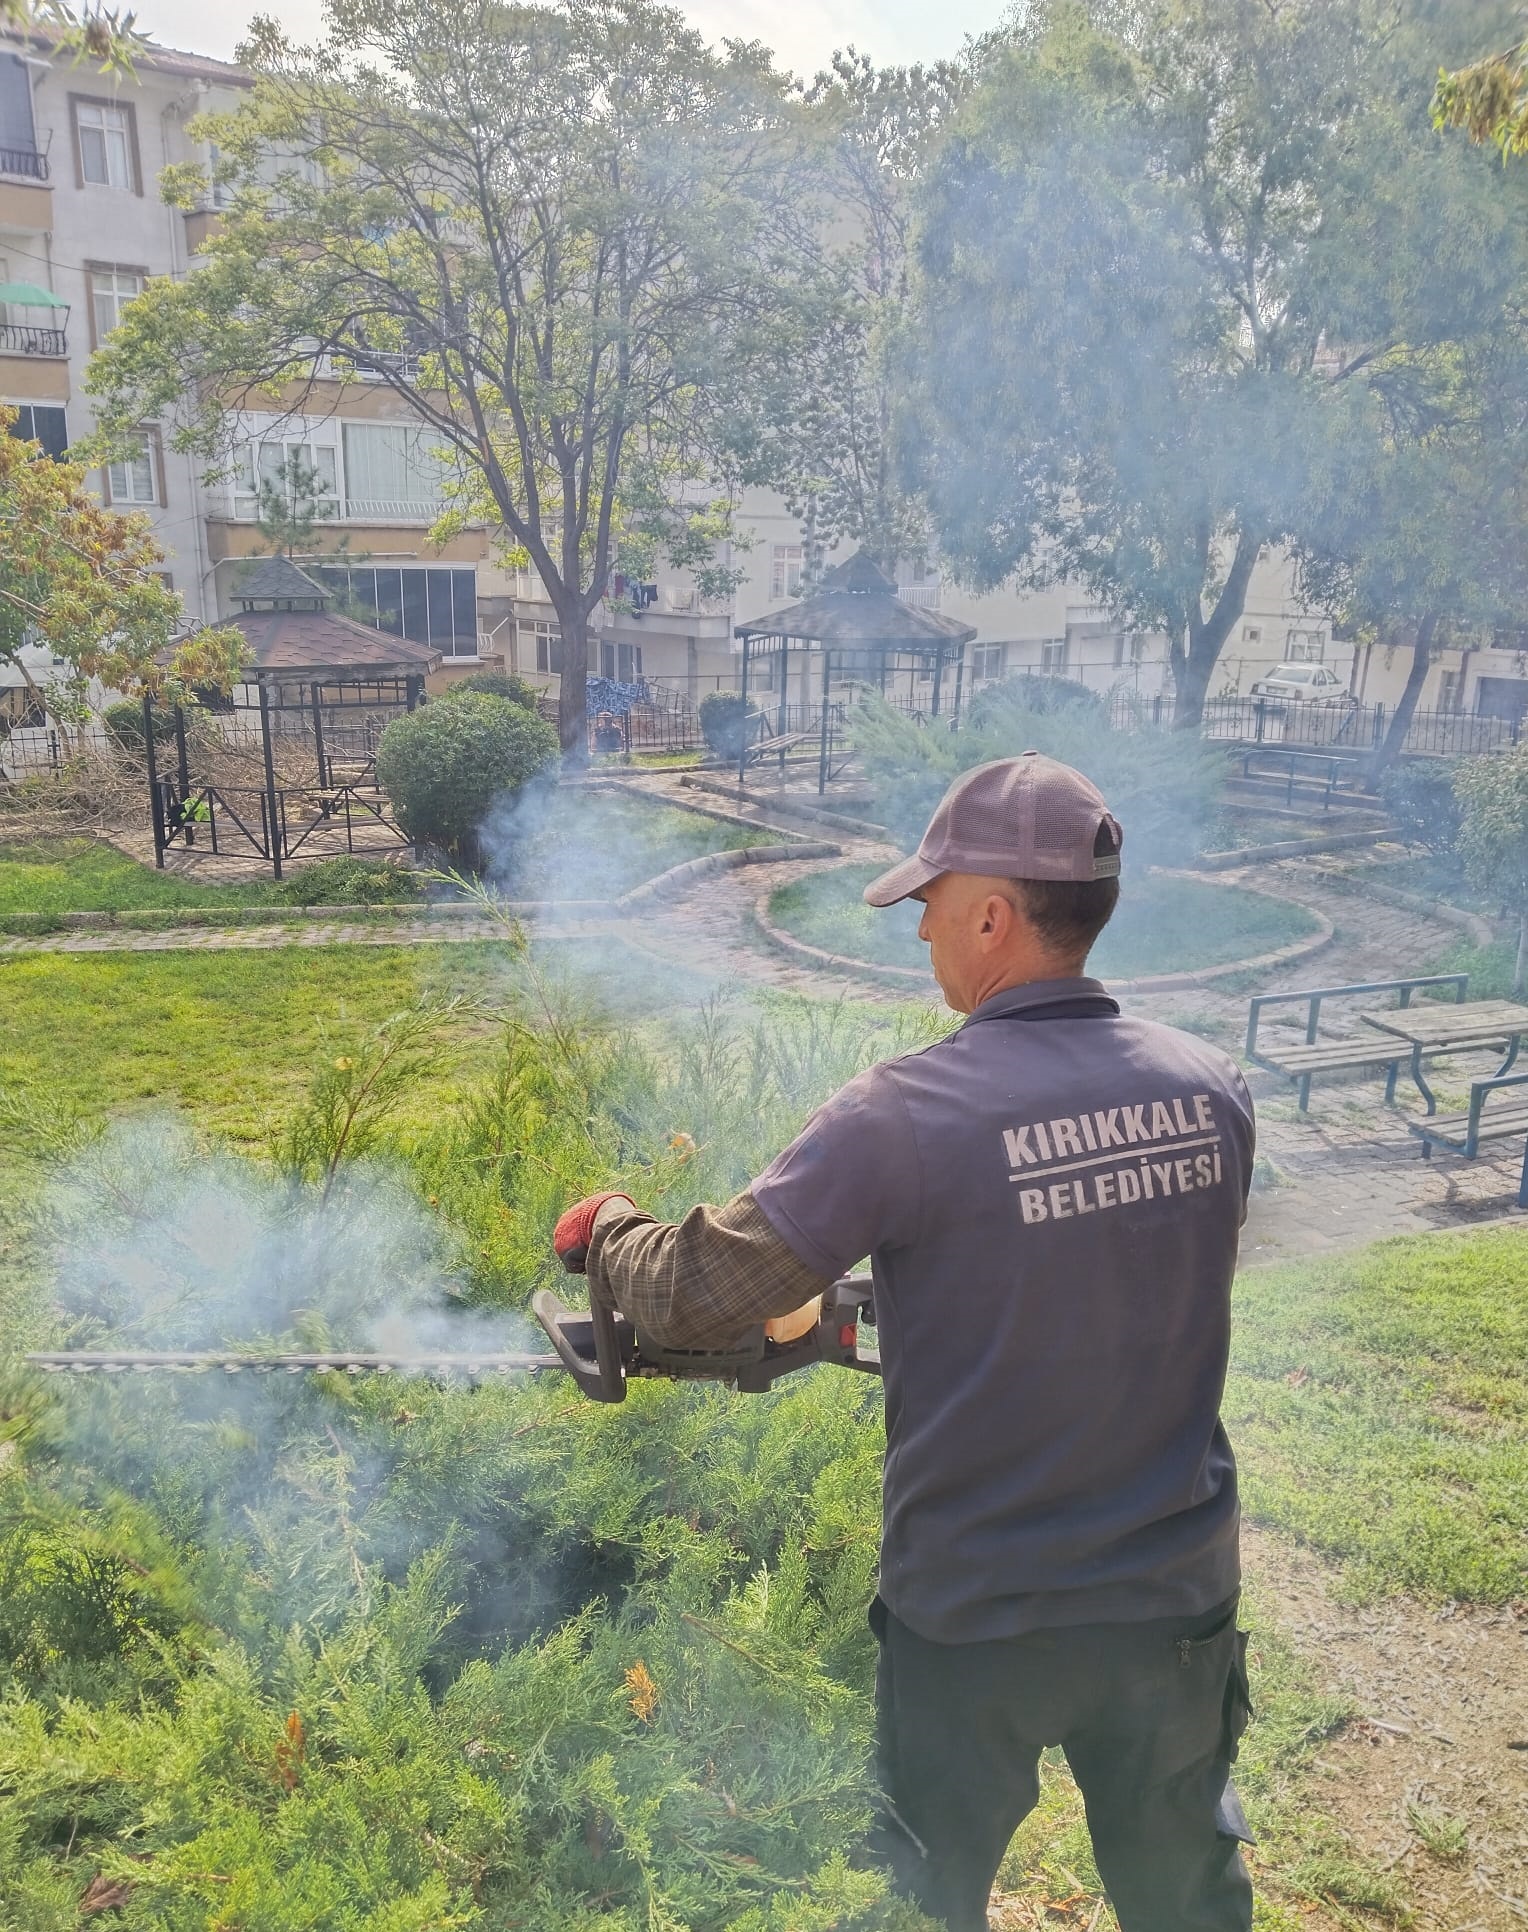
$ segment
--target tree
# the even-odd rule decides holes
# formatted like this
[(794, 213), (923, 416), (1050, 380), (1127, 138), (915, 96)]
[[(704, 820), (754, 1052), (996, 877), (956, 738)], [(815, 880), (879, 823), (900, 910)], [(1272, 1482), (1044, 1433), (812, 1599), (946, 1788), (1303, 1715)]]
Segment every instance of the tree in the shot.
[(381, 738), (377, 758), (377, 781), (394, 805), (402, 829), (417, 842), (432, 842), (474, 863), (479, 829), (496, 800), (514, 795), (558, 757), (558, 735), (542, 718), (511, 699), (477, 692), (457, 695), (447, 702), (430, 703), (388, 725)]
[[(228, 684), (240, 666), (244, 641), (235, 633), (212, 629), (178, 640), (184, 617), (179, 600), (158, 573), (165, 559), (144, 518), (104, 509), (85, 489), (86, 469), (79, 463), (51, 459), (37, 443), (9, 435), (17, 412), (0, 405), (0, 662), (16, 667), (33, 696), (57, 716), (77, 716), (83, 711), (85, 686), (91, 677), (125, 692), (171, 680), (187, 685)], [(64, 678), (40, 692), (21, 653), (31, 644), (46, 644), (65, 665)]]
[(898, 470), (896, 440), (900, 385), (896, 356), (911, 298), (913, 192), (927, 159), (963, 88), (963, 72), (953, 63), (882, 69), (852, 47), (837, 53), (807, 92), (819, 185), (834, 217), (771, 338), (772, 356), (759, 359), (741, 453), (748, 475), (778, 488), (807, 533), (811, 575), (824, 552), (842, 541), (857, 544), (890, 573), (900, 557), (923, 555), (931, 545), (926, 513)]
[(920, 404), (918, 461), (946, 550), (977, 583), (1077, 581), (1125, 619), (1167, 633), (1182, 726), (1197, 726), (1213, 667), (1237, 622), (1258, 557), (1320, 524), (1356, 413), (1348, 398), (1443, 343), (1487, 335), (1519, 288), (1516, 251), (1494, 252), (1505, 225), (1482, 168), (1429, 136), (1425, 105), (1440, 53), (1502, 16), (1489, 0), (1452, 9), (1446, 34), (1431, 0), (1410, 0), (1389, 28), (1376, 8), (1297, 0), (1276, 8), (1246, 0), (1042, 0), (1012, 35), (999, 37), (933, 171), (924, 205), (915, 379)]
[(1528, 41), (1520, 41), (1465, 68), (1441, 74), (1434, 98), (1434, 119), (1437, 126), (1463, 128), (1476, 143), (1497, 145), (1505, 160), (1528, 153)]
[(1528, 744), (1521, 744), (1505, 752), (1464, 762), (1457, 772), (1454, 787), (1464, 812), (1457, 843), (1472, 884), (1511, 908), (1519, 923), (1511, 997), (1521, 998), (1528, 989)]
[(134, 56), (148, 50), (148, 38), (136, 28), (136, 15), (101, 6), (75, 7), (62, 0), (0, 0), (0, 24), (22, 32), (39, 32), (61, 53), (72, 56), (76, 64), (92, 60), (102, 74), (131, 73)]
[[(703, 592), (731, 582), (716, 560), (728, 513), (711, 500), (726, 415), (745, 385), (738, 361), (752, 333), (764, 333), (805, 253), (812, 212), (797, 192), (798, 110), (762, 48), (731, 43), (719, 54), (654, 0), (561, 0), (549, 7), (510, 7), (489, 0), (348, 0), (331, 8), (329, 41), (303, 51), (265, 21), (244, 53), (258, 84), (237, 114), (198, 122), (199, 136), (216, 143), (227, 208), (203, 269), (179, 282), (156, 280), (98, 356), (90, 384), (111, 424), (167, 417), (177, 445), (219, 455), (236, 411), (276, 395), (298, 408), (320, 373), (380, 378), (440, 438), (459, 466), (447, 528), (481, 517), (501, 526), (512, 557), (535, 568), (555, 608), (564, 646), (559, 729), (568, 754), (582, 757), (589, 628), (619, 553), (655, 545), (697, 571)], [(169, 174), (168, 192), (184, 200), (206, 193), (199, 169)]]

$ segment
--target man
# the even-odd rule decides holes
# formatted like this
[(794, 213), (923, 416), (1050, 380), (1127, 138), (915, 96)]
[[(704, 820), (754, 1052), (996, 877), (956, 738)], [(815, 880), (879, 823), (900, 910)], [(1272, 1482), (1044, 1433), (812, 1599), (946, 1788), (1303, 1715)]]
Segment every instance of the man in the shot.
[(784, 1317), (869, 1254), (885, 1380), (887, 1441), (880, 1587), (870, 1618), (880, 1643), (877, 1701), (883, 1851), (925, 1910), (959, 1932), (982, 1932), (991, 1883), (1013, 1831), (1037, 1800), (1040, 1750), (1061, 1744), (1084, 1796), (1098, 1864), (1124, 1932), (1246, 1932), (1252, 1893), (1236, 1841), (1249, 1836), (1227, 1776), (1249, 1709), (1237, 1610), (1239, 1521), (1234, 1461), (1218, 1415), (1227, 1360), (1230, 1291), (1253, 1158), (1252, 1104), (1235, 1065), (1202, 1041), (1122, 1013), (1083, 964), (1117, 902), (1122, 832), (1089, 780), (1030, 752), (965, 773), (939, 805), (917, 853), (865, 890), (872, 906), (917, 897), (934, 975), (963, 1025), (940, 1044), (875, 1067), (848, 1084), (744, 1194), (665, 1227), (617, 1195), (584, 1201), (558, 1224), (558, 1252), (585, 1247), (590, 1285), (650, 1335), (678, 1345), (723, 1344), (762, 1319)]

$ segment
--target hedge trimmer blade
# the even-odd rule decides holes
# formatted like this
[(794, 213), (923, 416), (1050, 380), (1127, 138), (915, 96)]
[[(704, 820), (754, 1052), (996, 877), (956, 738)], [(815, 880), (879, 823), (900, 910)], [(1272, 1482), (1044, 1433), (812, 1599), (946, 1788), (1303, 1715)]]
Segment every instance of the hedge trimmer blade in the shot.
[(361, 1353), (344, 1350), (323, 1352), (244, 1355), (222, 1351), (170, 1351), (78, 1350), (30, 1353), (25, 1358), (29, 1365), (51, 1372), (94, 1373), (211, 1372), (259, 1374), (337, 1372), (353, 1374), (389, 1373), (483, 1380), (493, 1376), (561, 1369), (564, 1365), (555, 1354), (509, 1353)]

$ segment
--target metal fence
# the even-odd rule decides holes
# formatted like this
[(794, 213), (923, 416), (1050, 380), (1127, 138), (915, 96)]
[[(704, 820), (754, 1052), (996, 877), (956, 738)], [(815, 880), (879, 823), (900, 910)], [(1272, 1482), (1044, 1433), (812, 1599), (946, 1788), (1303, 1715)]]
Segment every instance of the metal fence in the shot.
[[(1203, 708), (1201, 735), (1212, 741), (1258, 745), (1279, 745), (1367, 754), (1379, 749), (1386, 739), (1392, 712), (1384, 705), (1308, 703), (1238, 696), (1208, 699)], [(1411, 718), (1402, 750), (1409, 755), (1447, 757), (1480, 755), (1518, 744), (1523, 732), (1522, 720), (1418, 709)], [(1121, 730), (1172, 726), (1176, 706), (1171, 693), (1145, 699), (1129, 693), (1115, 693), (1108, 706), (1108, 725)]]

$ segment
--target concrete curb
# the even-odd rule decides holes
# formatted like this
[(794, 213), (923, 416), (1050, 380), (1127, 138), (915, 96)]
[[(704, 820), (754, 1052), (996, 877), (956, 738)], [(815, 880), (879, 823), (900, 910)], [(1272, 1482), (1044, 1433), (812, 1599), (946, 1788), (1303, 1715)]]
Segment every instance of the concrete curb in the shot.
[(1376, 830), (1354, 831), (1330, 834), (1314, 839), (1291, 840), (1201, 855), (1196, 862), (1195, 871), (1209, 873), (1238, 869), (1244, 866), (1277, 862), (1284, 859), (1373, 846), (1392, 837), (1389, 827)]
[(640, 909), (655, 902), (678, 897), (694, 883), (709, 875), (754, 864), (792, 862), (843, 857), (842, 849), (835, 845), (803, 841), (784, 845), (761, 845), (709, 854), (681, 864), (633, 889), (614, 903), (613, 909), (618, 915)]
[(887, 829), (874, 823), (806, 804), (786, 803), (719, 780), (687, 773), (678, 782), (685, 789), (697, 789), (752, 805), (762, 812), (774, 812), (785, 817), (796, 817), (823, 824), (855, 835), (880, 841), (888, 841)]
[[(1319, 924), (1316, 932), (1269, 953), (1184, 972), (1108, 982), (1111, 992), (1132, 995), (1190, 989), (1242, 973), (1291, 964), (1315, 955), (1331, 944), (1336, 934), (1332, 922), (1314, 907), (1301, 906)], [(754, 904), (754, 922), (762, 937), (776, 949), (807, 964), (911, 989), (934, 988), (932, 976), (913, 969), (875, 964), (837, 955), (798, 939), (773, 923), (768, 910), (771, 894), (764, 895)]]

